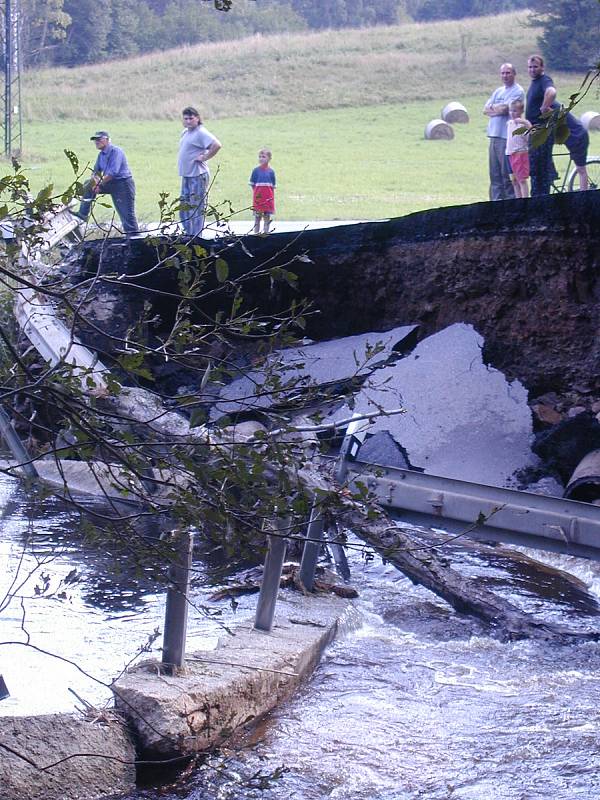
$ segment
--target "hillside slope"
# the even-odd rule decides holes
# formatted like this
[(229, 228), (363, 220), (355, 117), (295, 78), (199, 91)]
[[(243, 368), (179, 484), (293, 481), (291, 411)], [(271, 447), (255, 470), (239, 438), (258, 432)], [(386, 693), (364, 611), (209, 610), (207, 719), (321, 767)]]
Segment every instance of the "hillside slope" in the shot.
[(28, 72), (23, 81), (23, 107), (26, 121), (121, 119), (171, 119), (179, 116), (182, 107), (194, 101), (210, 119), (346, 107), (358, 107), (452, 97), (459, 88), (462, 95), (494, 88), (489, 76), (497, 74), (501, 61), (512, 60), (524, 80), (527, 54), (536, 49), (536, 31), (526, 26), (528, 12), (520, 11), (491, 17), (290, 35), (259, 36), (230, 42), (206, 44), (75, 69), (57, 68)]

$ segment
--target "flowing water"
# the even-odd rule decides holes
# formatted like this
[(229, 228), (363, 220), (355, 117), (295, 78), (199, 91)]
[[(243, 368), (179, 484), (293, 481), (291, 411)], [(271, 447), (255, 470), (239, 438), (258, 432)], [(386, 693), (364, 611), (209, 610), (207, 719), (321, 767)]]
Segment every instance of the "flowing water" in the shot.
[[(558, 646), (532, 640), (506, 644), (490, 637), (484, 624), (456, 614), (449, 606), (357, 546), (350, 553), (353, 583), (360, 592), (355, 620), (329, 648), (311, 680), (287, 703), (252, 730), (236, 748), (212, 756), (173, 784), (139, 789), (130, 800), (253, 800), (320, 800), (326, 798), (342, 800), (488, 800), (592, 800), (600, 795), (598, 672), (600, 667), (600, 645), (593, 643)], [(0, 549), (4, 575), (13, 575), (18, 564), (28, 571), (39, 559), (52, 588), (75, 567), (80, 580), (64, 585), (65, 597), (38, 597), (34, 590), (43, 580), (39, 570), (19, 592), (32, 597), (22, 604), (15, 600), (2, 615), (0, 642), (23, 640), (27, 629), (34, 644), (77, 662), (105, 682), (123, 667), (162, 619), (163, 598), (143, 575), (109, 573), (107, 554), (81, 551), (72, 534), (79, 518), (56, 502), (46, 501), (43, 515), (29, 503), (14, 480), (1, 478), (0, 492), (3, 515)], [(483, 558), (465, 543), (447, 552), (453, 564), (541, 618), (584, 630), (600, 628), (596, 597), (600, 592), (600, 566), (592, 562), (551, 555), (541, 556), (549, 567), (537, 567), (519, 551), (509, 558), (500, 550)], [(69, 664), (19, 645), (0, 644), (0, 664), (12, 696), (0, 702), (0, 714), (68, 709), (77, 703), (68, 687), (95, 703), (107, 696), (106, 688), (84, 677)], [(207, 616), (200, 608), (214, 574), (200, 564), (194, 596), (200, 609), (192, 614), (190, 648), (210, 646), (219, 632), (219, 622), (250, 617), (256, 598), (244, 597), (235, 612), (224, 604), (222, 617)], [(556, 570), (568, 570), (582, 581), (580, 585)]]

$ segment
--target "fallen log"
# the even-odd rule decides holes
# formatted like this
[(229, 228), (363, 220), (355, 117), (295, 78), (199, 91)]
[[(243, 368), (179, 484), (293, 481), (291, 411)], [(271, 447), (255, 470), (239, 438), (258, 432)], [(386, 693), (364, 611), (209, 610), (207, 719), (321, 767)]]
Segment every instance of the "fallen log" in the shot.
[(344, 505), (337, 520), (374, 548), (385, 560), (390, 562), (415, 584), (421, 585), (446, 601), (459, 613), (472, 615), (489, 624), (491, 635), (503, 641), (509, 641), (529, 638), (564, 644), (600, 640), (600, 632), (589, 632), (573, 630), (558, 624), (537, 621), (528, 613), (484, 587), (476, 580), (465, 578), (430, 550), (417, 552), (415, 544), (382, 509), (369, 505), (369, 515), (366, 508), (349, 501), (341, 501)]

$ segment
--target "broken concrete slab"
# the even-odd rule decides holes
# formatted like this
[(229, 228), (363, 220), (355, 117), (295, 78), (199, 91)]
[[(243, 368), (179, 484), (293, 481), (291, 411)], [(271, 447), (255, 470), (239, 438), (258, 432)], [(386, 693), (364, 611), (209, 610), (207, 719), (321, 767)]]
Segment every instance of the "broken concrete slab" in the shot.
[[(469, 325), (457, 323), (422, 341), (410, 355), (369, 377), (356, 399), (354, 411), (361, 413), (375, 412), (379, 408), (405, 406), (406, 414), (375, 419), (368, 432), (387, 430), (406, 453), (411, 466), (432, 474), (497, 486), (510, 486), (512, 473), (537, 462), (531, 451), (532, 427), (531, 412), (527, 404), (527, 392), (519, 381), (508, 382), (501, 372), (484, 364), (482, 360), (483, 338)], [(348, 416), (348, 408), (337, 411), (334, 418)], [(370, 457), (378, 463), (376, 454)]]
[[(394, 352), (404, 352), (413, 347), (418, 326), (409, 325), (397, 327), (385, 332), (374, 332), (336, 339), (278, 351), (270, 356), (264, 369), (251, 370), (222, 389), (218, 399), (211, 411), (211, 419), (215, 420), (224, 415), (250, 411), (288, 402), (299, 393), (308, 394), (312, 387), (341, 383), (346, 384), (354, 379), (361, 379), (370, 372), (382, 366)], [(276, 377), (277, 386), (270, 377), (273, 373)]]
[(70, 714), (57, 714), (24, 717), (0, 716), (0, 739), (3, 745), (0, 749), (0, 797), (4, 800), (90, 800), (131, 792), (135, 787), (135, 747), (127, 728), (116, 714), (110, 712), (98, 713), (98, 718), (93, 721)]
[(319, 660), (324, 647), (333, 639), (339, 626), (351, 616), (353, 606), (349, 601), (338, 598), (286, 594), (279, 597), (275, 625), (270, 633), (254, 630), (248, 622), (235, 629), (235, 635), (221, 639), (216, 650), (189, 653), (181, 674), (172, 676), (164, 675), (158, 662), (145, 662), (122, 676), (113, 686), (117, 708), (127, 717), (145, 755), (160, 758), (192, 754), (215, 746), (230, 738), (235, 731), (264, 715), (295, 690), (303, 679), (310, 674)]

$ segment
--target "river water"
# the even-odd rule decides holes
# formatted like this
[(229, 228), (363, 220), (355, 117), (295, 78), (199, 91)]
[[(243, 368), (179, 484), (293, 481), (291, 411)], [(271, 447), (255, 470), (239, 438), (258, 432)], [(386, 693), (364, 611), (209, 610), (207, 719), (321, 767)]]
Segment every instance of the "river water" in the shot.
[[(292, 699), (252, 730), (236, 748), (213, 755), (173, 784), (141, 788), (128, 800), (252, 800), (320, 800), (327, 798), (342, 800), (542, 800), (592, 800), (600, 795), (598, 672), (600, 667), (600, 645), (593, 643), (558, 646), (530, 641), (503, 643), (491, 637), (486, 626), (455, 613), (448, 605), (363, 550), (357, 542), (350, 552), (352, 581), (359, 591), (355, 620), (329, 648), (315, 674)], [(69, 688), (96, 704), (108, 695), (106, 689), (55, 657), (4, 641), (23, 641), (27, 630), (33, 644), (78, 662), (86, 671), (106, 682), (123, 667), (163, 618), (163, 599), (145, 575), (108, 571), (109, 555), (79, 547), (76, 535), (79, 517), (56, 501), (45, 499), (43, 512), (27, 499), (15, 480), (0, 478), (2, 583), (0, 593), (20, 563), (22, 572), (49, 558), (17, 593), (27, 598), (22, 604), (16, 598), (2, 614), (0, 634), (0, 666), (12, 695), (0, 703), (0, 714), (72, 709), (77, 703)], [(548, 567), (535, 566), (526, 555), (498, 550), (483, 558), (467, 544), (457, 544), (447, 555), (453, 564), (541, 618), (586, 630), (600, 627), (596, 597), (600, 595), (600, 566), (592, 562), (539, 554)], [(219, 634), (219, 624), (251, 616), (255, 597), (242, 598), (235, 612), (224, 603), (220, 618), (201, 610), (215, 571), (199, 564), (194, 595), (199, 609), (191, 615), (190, 648), (210, 646)], [(53, 597), (38, 596), (34, 590), (45, 583), (59, 589)], [(76, 567), (78, 581), (59, 584)], [(567, 570), (582, 583), (565, 578), (558, 570)]]

